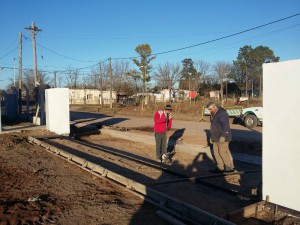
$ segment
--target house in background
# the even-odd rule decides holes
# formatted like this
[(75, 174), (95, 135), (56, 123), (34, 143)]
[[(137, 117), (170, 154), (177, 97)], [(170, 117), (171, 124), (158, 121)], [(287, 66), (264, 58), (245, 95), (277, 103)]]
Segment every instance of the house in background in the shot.
[[(97, 89), (69, 89), (69, 104), (101, 104), (101, 91)], [(102, 91), (103, 96), (102, 97), (104, 106), (105, 105), (109, 105), (110, 103), (110, 91)], [(112, 93), (112, 99), (113, 103), (116, 103), (117, 97), (115, 92), (113, 90)]]
[[(164, 89), (160, 91), (161, 92), (150, 94), (154, 96), (156, 102), (169, 102), (170, 100), (173, 102), (177, 102), (186, 101), (190, 99), (195, 99), (198, 95), (199, 94), (195, 91), (183, 90), (172, 90), (171, 93), (170, 93), (168, 89)], [(169, 95), (171, 94), (171, 96)]]

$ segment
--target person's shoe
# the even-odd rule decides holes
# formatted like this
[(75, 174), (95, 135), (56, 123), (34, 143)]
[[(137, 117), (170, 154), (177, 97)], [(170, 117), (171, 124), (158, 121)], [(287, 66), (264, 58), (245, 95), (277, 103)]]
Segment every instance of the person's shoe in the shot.
[(233, 168), (225, 167), (225, 170), (224, 168), (223, 173), (229, 173), (238, 172)]
[(220, 174), (224, 171), (217, 168), (216, 168), (209, 171), (212, 173), (218, 173)]
[(164, 160), (163, 158), (162, 163), (167, 164), (171, 164), (172, 160), (167, 158), (165, 159)]

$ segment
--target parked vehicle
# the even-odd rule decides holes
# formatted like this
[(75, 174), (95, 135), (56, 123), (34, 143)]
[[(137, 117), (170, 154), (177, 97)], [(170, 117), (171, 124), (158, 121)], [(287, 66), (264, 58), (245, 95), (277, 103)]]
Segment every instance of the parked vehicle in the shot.
[(262, 125), (263, 121), (263, 107), (250, 107), (242, 110), (241, 117), (246, 127), (251, 128), (253, 128), (257, 126), (258, 125)]
[[(227, 107), (225, 108), (227, 113), (229, 116), (230, 117), (234, 117), (238, 119), (238, 120), (242, 120), (243, 123), (244, 121), (245, 126), (249, 128), (253, 128), (257, 126), (258, 125), (262, 125), (263, 119), (263, 107), (254, 107), (244, 108), (240, 107), (236, 106), (238, 107)], [(208, 109), (206, 107), (204, 110), (204, 115), (210, 115), (210, 113)]]

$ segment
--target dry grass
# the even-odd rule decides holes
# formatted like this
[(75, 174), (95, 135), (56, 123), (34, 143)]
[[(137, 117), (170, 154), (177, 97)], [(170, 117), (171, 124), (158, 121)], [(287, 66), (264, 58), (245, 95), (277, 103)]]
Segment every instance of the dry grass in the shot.
[[(117, 115), (115, 114), (124, 115), (142, 117), (152, 117), (155, 112), (160, 109), (164, 109), (166, 104), (171, 104), (173, 111), (173, 117), (177, 119), (182, 119), (196, 121), (200, 119), (203, 109), (209, 101), (213, 101), (210, 99), (203, 99), (195, 102), (194, 101), (190, 102), (163, 103), (147, 103), (143, 111), (141, 106), (129, 105), (125, 107), (115, 106), (113, 108), (109, 108), (109, 106), (104, 106), (102, 107), (98, 105), (73, 105), (79, 110), (90, 112), (95, 112), (110, 115)], [(249, 100), (247, 104), (245, 103), (238, 105), (243, 107), (262, 106), (262, 101), (254, 98)], [(228, 99), (227, 102), (225, 100), (223, 106), (226, 107), (236, 107), (236, 100)], [(215, 101), (221, 106), (221, 101)]]

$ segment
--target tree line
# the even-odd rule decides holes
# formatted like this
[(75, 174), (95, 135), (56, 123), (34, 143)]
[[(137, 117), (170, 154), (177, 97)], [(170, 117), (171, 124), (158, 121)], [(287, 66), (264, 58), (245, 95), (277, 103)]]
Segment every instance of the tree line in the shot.
[[(236, 58), (233, 62), (217, 61), (214, 63), (209, 63), (204, 60), (194, 60), (190, 58), (186, 58), (179, 62), (166, 62), (160, 63), (155, 66), (153, 64), (157, 56), (152, 55), (152, 50), (149, 44), (141, 44), (136, 47), (135, 50), (139, 57), (129, 60), (120, 60), (109, 63), (102, 63), (98, 68), (94, 68), (88, 73), (82, 74), (80, 70), (70, 67), (63, 73), (59, 73), (54, 77), (42, 71), (38, 71), (38, 80), (39, 84), (46, 88), (53, 87), (65, 87), (73, 89), (89, 88), (90, 89), (100, 89), (101, 84), (103, 90), (109, 90), (111, 85), (116, 94), (133, 95), (140, 93), (144, 94), (147, 92), (157, 92), (163, 89), (168, 89), (170, 93), (174, 93), (180, 89), (194, 91), (198, 92), (200, 96), (207, 96), (210, 90), (219, 90), (223, 100), (223, 95), (249, 95), (250, 92), (261, 96), (262, 92), (262, 64), (268, 62), (277, 62), (280, 60), (269, 47), (264, 46), (260, 46), (253, 48), (249, 45), (240, 48)], [(34, 90), (34, 85), (33, 70), (25, 70), (23, 73), (23, 83), (27, 86), (29, 90)], [(12, 86), (13, 82), (12, 80), (9, 86)], [(131, 63), (135, 64), (132, 69)], [(234, 87), (236, 88), (228, 88), (228, 86)]]

